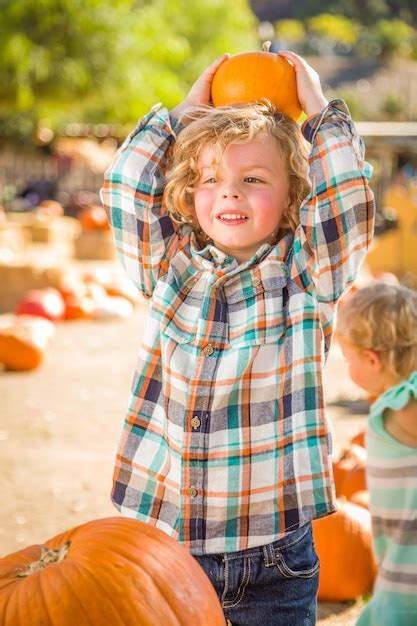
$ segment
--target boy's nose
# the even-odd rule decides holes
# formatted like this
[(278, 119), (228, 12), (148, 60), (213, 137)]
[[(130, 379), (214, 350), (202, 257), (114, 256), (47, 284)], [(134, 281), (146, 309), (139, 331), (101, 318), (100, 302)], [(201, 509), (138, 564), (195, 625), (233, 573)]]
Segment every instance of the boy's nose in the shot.
[(233, 184), (234, 183), (224, 185), (222, 192), (223, 197), (224, 199), (229, 198), (238, 199), (241, 195), (241, 193), (237, 185)]

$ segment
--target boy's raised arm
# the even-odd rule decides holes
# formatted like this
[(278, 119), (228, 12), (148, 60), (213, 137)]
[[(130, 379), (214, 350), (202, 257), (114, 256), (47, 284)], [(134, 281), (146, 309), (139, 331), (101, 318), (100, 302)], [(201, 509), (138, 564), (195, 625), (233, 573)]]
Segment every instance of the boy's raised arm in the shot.
[(168, 149), (175, 138), (175, 131), (171, 124), (167, 110), (154, 107), (152, 111), (140, 120), (137, 127), (127, 138), (118, 151), (112, 164), (105, 173), (104, 184), (101, 190), (101, 198), (111, 224), (118, 256), (132, 281), (142, 292), (145, 297), (151, 297), (158, 277), (166, 272), (170, 259), (178, 247), (178, 236), (171, 219), (162, 203), (162, 197), (164, 189), (164, 177), (162, 171)]
[(113, 231), (116, 248), (122, 264), (133, 282), (142, 292), (145, 297), (151, 297), (158, 278), (166, 272), (170, 261), (178, 249), (183, 244), (163, 202), (165, 179), (163, 173), (167, 153), (182, 125), (188, 123), (187, 112), (190, 107), (202, 104), (208, 104), (212, 78), (218, 66), (229, 56), (223, 55), (214, 61), (197, 80), (184, 101), (169, 114), (166, 109), (155, 106), (152, 111), (140, 120), (138, 126), (127, 138), (118, 151), (112, 164), (105, 173), (104, 182), (100, 195)]
[(300, 208), (300, 224), (295, 234), (294, 253), (292, 268), (293, 277), (302, 283), (304, 288), (312, 287), (321, 302), (331, 308), (354, 279), (370, 245), (373, 233), (375, 208), (373, 194), (369, 186), (372, 169), (364, 159), (364, 149), (362, 141), (357, 134), (346, 105), (340, 99), (328, 103), (322, 93), (318, 75), (304, 60), (292, 53), (282, 53), (294, 63), (297, 74), (297, 84), (301, 105), (309, 117), (303, 125), (303, 135), (312, 144), (309, 159), (309, 173), (312, 191)]

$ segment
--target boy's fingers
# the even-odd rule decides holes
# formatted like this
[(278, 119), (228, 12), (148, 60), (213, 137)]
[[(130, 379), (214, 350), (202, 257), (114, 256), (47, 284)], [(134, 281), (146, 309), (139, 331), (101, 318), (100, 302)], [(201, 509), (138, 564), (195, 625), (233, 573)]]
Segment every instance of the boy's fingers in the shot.
[(283, 57), (292, 62), (295, 68), (301, 68), (306, 69), (309, 67), (306, 61), (301, 57), (295, 53), (291, 51), (280, 51), (279, 50), (278, 55)]
[(208, 76), (213, 75), (220, 66), (226, 59), (230, 57), (230, 53), (226, 53), (219, 57), (210, 65), (208, 67), (204, 72), (204, 74)]

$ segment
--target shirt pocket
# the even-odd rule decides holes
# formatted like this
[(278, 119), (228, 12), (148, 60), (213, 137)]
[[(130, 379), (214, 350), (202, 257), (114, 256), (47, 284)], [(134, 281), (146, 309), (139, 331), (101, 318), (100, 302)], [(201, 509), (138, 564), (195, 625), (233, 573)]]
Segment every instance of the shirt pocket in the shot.
[(173, 276), (170, 281), (170, 274), (166, 274), (164, 279), (158, 282), (154, 293), (152, 307), (152, 315), (159, 319), (161, 333), (169, 337), (179, 344), (191, 343), (195, 341), (200, 313), (202, 304), (203, 294), (195, 288), (198, 281), (195, 277), (191, 277), (180, 286)]
[(285, 275), (274, 276), (263, 279), (261, 274), (251, 274), (251, 282), (247, 284), (239, 284), (236, 289), (232, 283), (226, 290), (226, 296), (228, 316), (229, 338), (230, 345), (234, 347), (258, 345), (276, 342), (284, 334), (286, 323), (284, 296), (284, 290), (288, 280)]

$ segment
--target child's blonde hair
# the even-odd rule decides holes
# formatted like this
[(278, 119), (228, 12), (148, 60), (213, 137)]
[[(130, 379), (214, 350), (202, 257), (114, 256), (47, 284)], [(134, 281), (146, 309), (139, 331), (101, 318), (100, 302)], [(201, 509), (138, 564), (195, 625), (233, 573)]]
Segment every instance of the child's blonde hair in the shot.
[(358, 348), (370, 349), (378, 353), (384, 366), (393, 375), (407, 378), (413, 371), (417, 370), (417, 292), (402, 285), (391, 284), (382, 282), (377, 282), (370, 286), (362, 288), (343, 302), (337, 314), (337, 333)]
[(199, 226), (194, 209), (193, 189), (199, 179), (198, 160), (202, 151), (207, 145), (214, 144), (219, 148), (219, 158), (230, 143), (247, 143), (260, 134), (265, 133), (276, 138), (288, 174), (290, 191), (290, 205), (280, 224), (277, 240), (288, 230), (294, 231), (299, 223), (299, 207), (311, 189), (308, 179), (307, 143), (304, 139), (299, 125), (285, 114), (278, 112), (268, 100), (264, 102), (220, 107), (199, 107), (194, 110), (195, 119), (180, 131), (172, 149), (166, 170), (167, 182), (164, 194), (164, 202), (176, 222), (191, 224), (200, 243), (205, 245), (211, 241)]

